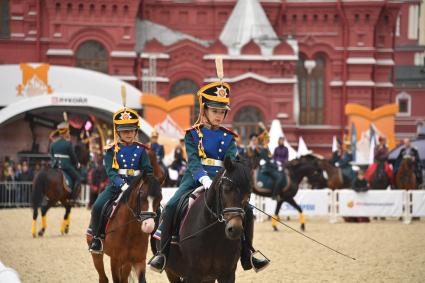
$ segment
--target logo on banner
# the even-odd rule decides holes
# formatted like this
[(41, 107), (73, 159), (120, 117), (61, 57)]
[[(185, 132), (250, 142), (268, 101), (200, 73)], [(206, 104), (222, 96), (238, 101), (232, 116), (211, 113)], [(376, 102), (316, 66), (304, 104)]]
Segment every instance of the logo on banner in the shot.
[(373, 207), (388, 207), (395, 206), (395, 203), (393, 202), (371, 202), (361, 201), (363, 202), (348, 201), (347, 203), (347, 207), (349, 208), (353, 208), (355, 206)]
[(22, 72), (22, 82), (16, 88), (18, 97), (23, 95), (30, 96), (34, 96), (47, 94), (51, 94), (53, 91), (52, 87), (48, 83), (48, 76), (49, 64), (41, 64), (36, 67), (33, 67), (29, 64), (20, 64), (20, 68)]
[(88, 99), (85, 97), (62, 97), (52, 96), (51, 99), (51, 104), (57, 105), (58, 104), (62, 104), (79, 105), (83, 105), (88, 103)]
[(350, 201), (347, 203), (347, 207), (352, 208), (354, 207), (354, 201)]

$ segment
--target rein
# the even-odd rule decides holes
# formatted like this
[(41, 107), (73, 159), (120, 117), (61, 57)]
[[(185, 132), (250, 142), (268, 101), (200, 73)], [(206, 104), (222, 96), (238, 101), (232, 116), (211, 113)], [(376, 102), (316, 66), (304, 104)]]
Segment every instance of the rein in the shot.
[[(125, 201), (127, 207), (131, 213), (133, 217), (134, 218), (130, 220), (123, 224), (116, 227), (105, 233), (105, 236), (122, 228), (136, 221), (141, 223), (142, 222), (148, 219), (157, 217), (155, 212), (143, 211), (141, 211), (141, 201), (142, 193), (141, 189), (143, 186), (144, 182), (142, 182), (137, 193), (136, 200), (136, 211), (129, 205), (128, 201), (129, 195)], [(136, 212), (139, 211), (139, 213)]]

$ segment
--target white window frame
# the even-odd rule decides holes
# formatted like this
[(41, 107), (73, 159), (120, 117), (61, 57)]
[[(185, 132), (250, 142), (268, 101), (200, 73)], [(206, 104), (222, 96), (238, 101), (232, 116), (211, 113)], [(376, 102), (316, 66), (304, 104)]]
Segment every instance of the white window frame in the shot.
[(414, 40), (418, 39), (419, 27), (419, 5), (412, 5), (409, 7), (408, 30), (408, 39), (413, 40)]
[(406, 100), (407, 100), (407, 112), (397, 112), (397, 116), (407, 117), (411, 116), (411, 95), (403, 91), (396, 96), (395, 101), (397, 104), (398, 106), (401, 99)]
[(400, 24), (401, 20), (401, 13), (399, 13), (397, 17), (396, 24), (395, 36), (398, 37), (400, 36), (400, 28), (401, 22)]

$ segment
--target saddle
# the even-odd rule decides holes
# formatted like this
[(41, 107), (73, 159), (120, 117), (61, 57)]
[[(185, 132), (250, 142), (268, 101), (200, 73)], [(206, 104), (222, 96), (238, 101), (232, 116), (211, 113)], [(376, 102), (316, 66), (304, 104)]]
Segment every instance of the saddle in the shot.
[[(119, 206), (119, 201), (123, 193), (122, 192), (118, 194), (116, 194), (109, 200), (105, 203), (102, 209), (101, 213), (101, 217), (99, 229), (100, 230), (98, 234), (102, 239), (105, 239), (106, 233), (107, 228), (115, 213), (115, 212)], [(90, 223), (90, 226), (87, 231), (87, 234), (93, 236), (93, 231)]]
[(51, 168), (61, 171), (63, 175), (63, 181), (64, 187), (70, 194), (72, 191), (71, 187), (72, 188), (74, 184), (73, 180), (69, 174), (68, 174), (62, 169), (57, 161), (53, 161), (51, 165)]
[[(254, 173), (254, 185), (255, 185), (257, 189), (262, 190), (272, 191), (273, 187), (274, 180), (267, 174), (262, 170), (257, 168), (257, 172)], [(281, 182), (279, 185), (280, 188), (285, 188), (288, 184), (288, 179), (287, 175), (288, 175), (286, 171), (284, 171), (284, 175), (282, 171), (278, 173), (283, 174), (283, 177)]]
[(171, 244), (178, 244), (179, 240), (179, 236), (182, 225), (184, 225), (185, 221), (187, 215), (190, 210), (189, 203), (189, 199), (192, 197), (193, 189), (182, 196), (179, 201), (173, 218), (172, 227), (173, 227), (171, 233), (172, 237)]

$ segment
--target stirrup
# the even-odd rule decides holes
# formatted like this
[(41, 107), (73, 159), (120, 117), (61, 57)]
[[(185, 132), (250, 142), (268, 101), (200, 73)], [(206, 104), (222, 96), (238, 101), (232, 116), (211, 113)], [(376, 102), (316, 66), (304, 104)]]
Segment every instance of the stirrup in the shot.
[[(158, 253), (152, 257), (149, 261), (148, 264), (151, 270), (158, 273), (162, 273), (164, 270), (166, 266), (167, 260), (166, 256), (162, 253)], [(163, 260), (164, 262), (162, 267), (160, 268), (152, 266), (151, 263), (156, 257), (163, 258)]]
[[(92, 243), (91, 243), (89, 248), (89, 252), (93, 254), (103, 254), (103, 240), (102, 242), (101, 238), (97, 238), (93, 237)], [(91, 247), (92, 244), (95, 239), (98, 239), (100, 242), (100, 250), (93, 250)]]
[[(250, 258), (251, 265), (255, 272), (257, 273), (265, 269), (270, 263), (270, 259), (265, 256), (261, 251), (257, 250), (253, 252), (252, 251)], [(258, 269), (255, 266), (253, 262), (254, 255), (260, 253), (258, 254), (262, 254), (261, 255), (267, 263), (262, 267)]]

